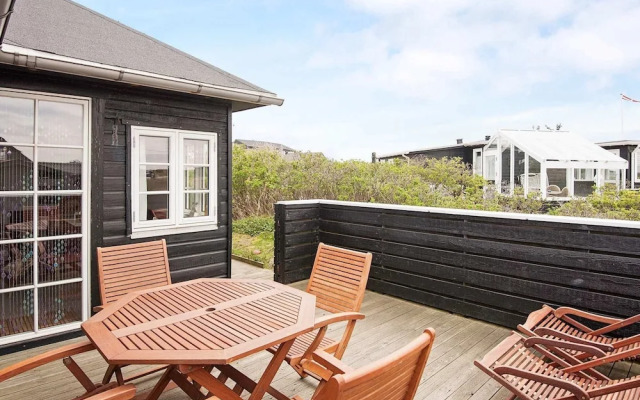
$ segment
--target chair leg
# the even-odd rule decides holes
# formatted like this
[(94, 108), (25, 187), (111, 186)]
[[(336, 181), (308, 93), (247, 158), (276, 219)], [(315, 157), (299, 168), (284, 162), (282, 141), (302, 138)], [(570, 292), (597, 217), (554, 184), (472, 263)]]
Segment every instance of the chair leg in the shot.
[(91, 392), (97, 389), (96, 385), (92, 381), (73, 359), (70, 357), (63, 358), (63, 362), (66, 367), (74, 376), (83, 387), (86, 392)]
[(102, 380), (102, 384), (104, 385), (108, 384), (111, 380), (115, 371), (118, 367), (114, 365), (109, 365), (106, 371)]
[(309, 376), (305, 371), (301, 364), (299, 362), (298, 364), (292, 365), (291, 365), (296, 372), (301, 378), (305, 378), (308, 376)]

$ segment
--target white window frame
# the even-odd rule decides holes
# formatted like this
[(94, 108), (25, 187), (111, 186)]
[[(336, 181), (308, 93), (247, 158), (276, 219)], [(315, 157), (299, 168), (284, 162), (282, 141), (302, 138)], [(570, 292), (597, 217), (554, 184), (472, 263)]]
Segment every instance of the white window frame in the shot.
[[(2, 146), (17, 146), (33, 148), (33, 190), (27, 191), (2, 191), (3, 196), (33, 196), (33, 225), (37, 227), (39, 218), (38, 207), (38, 200), (39, 196), (64, 195), (81, 195), (82, 214), (81, 219), (81, 233), (47, 237), (42, 240), (50, 240), (72, 238), (80, 238), (82, 242), (81, 252), (82, 256), (81, 277), (49, 282), (40, 282), (38, 271), (39, 254), (33, 257), (33, 271), (34, 281), (30, 285), (1, 289), (0, 293), (27, 290), (33, 290), (34, 330), (26, 332), (0, 337), (0, 346), (44, 337), (80, 329), (81, 323), (89, 318), (90, 302), (90, 283), (91, 279), (89, 265), (90, 226), (91, 210), (90, 204), (91, 194), (90, 167), (91, 163), (90, 144), (92, 115), (91, 110), (91, 99), (86, 97), (64, 95), (55, 93), (48, 93), (14, 89), (0, 87), (0, 96), (34, 100), (35, 113), (34, 143), (16, 142), (3, 142)], [(76, 104), (83, 106), (83, 143), (79, 145), (73, 145), (39, 144), (37, 135), (39, 120), (37, 109), (40, 101)], [(57, 148), (82, 149), (82, 190), (42, 190), (38, 188), (38, 174), (35, 169), (38, 162), (38, 148)], [(44, 328), (39, 328), (39, 289), (46, 287), (63, 285), (71, 283), (81, 283), (81, 321)], [(40, 238), (36, 229), (32, 238), (20, 239), (0, 239), (2, 245), (18, 243), (33, 243), (34, 252)]]
[[(131, 167), (129, 172), (131, 177), (131, 239), (214, 230), (218, 229), (217, 160), (217, 134), (213, 132), (187, 131), (187, 130), (132, 126), (131, 131)], [(140, 136), (146, 136), (165, 137), (169, 138), (168, 188), (169, 200), (168, 210), (169, 219), (140, 221), (140, 181), (139, 177), (140, 159), (139, 148)], [(184, 139), (208, 140), (209, 144), (209, 215), (197, 217), (184, 217), (185, 202), (184, 197), (185, 192), (184, 163)], [(165, 163), (151, 163), (155, 165)]]
[[(483, 176), (483, 148), (475, 148), (477, 149), (473, 149), (472, 170), (475, 175), (478, 175)], [(478, 164), (478, 159), (480, 165), (476, 165)]]
[(632, 172), (632, 189), (635, 188), (635, 184), (640, 181), (640, 146), (639, 146), (633, 151), (632, 156), (632, 165), (633, 163)]

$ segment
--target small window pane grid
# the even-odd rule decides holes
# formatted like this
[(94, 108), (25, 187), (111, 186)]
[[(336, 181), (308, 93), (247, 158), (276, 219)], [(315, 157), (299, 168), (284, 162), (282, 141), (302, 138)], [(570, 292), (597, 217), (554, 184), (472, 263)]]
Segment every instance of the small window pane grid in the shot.
[[(152, 235), (170, 234), (172, 229), (202, 226), (209, 229), (217, 223), (215, 182), (210, 179), (216, 176), (216, 133), (209, 133), (141, 127), (132, 127), (132, 138), (134, 146), (132, 153), (132, 171), (140, 171), (132, 179), (132, 203), (133, 216), (132, 233), (141, 232), (148, 232)], [(162, 153), (163, 157), (150, 157), (151, 152), (143, 142), (155, 142), (154, 155)], [(158, 139), (165, 140), (161, 147)], [(151, 158), (154, 163), (144, 163)]]
[(0, 91), (0, 345), (76, 328), (87, 315), (86, 299), (85, 234), (85, 195), (87, 154), (84, 149), (88, 132), (88, 101), (69, 98), (13, 91)]

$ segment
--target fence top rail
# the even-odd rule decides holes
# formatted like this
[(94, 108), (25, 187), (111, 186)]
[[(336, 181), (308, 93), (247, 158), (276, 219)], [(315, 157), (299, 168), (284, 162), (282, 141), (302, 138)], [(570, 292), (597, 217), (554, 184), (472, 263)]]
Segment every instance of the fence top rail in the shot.
[(425, 213), (481, 217), (498, 218), (514, 220), (546, 222), (611, 227), (640, 229), (640, 221), (635, 221), (593, 218), (559, 216), (539, 214), (512, 213), (508, 212), (471, 210), (416, 206), (390, 204), (376, 203), (354, 202), (317, 199), (307, 200), (279, 201), (275, 204), (282, 205), (311, 205), (316, 204), (333, 205), (374, 209), (381, 210), (412, 211)]

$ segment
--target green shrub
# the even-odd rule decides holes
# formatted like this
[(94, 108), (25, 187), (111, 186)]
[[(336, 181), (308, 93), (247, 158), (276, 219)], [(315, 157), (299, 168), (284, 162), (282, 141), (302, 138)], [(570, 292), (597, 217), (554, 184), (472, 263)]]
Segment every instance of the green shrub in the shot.
[(273, 216), (259, 216), (255, 217), (249, 217), (237, 220), (233, 222), (232, 229), (234, 233), (244, 234), (252, 236), (257, 236), (262, 233), (270, 233), (274, 232), (274, 220)]

